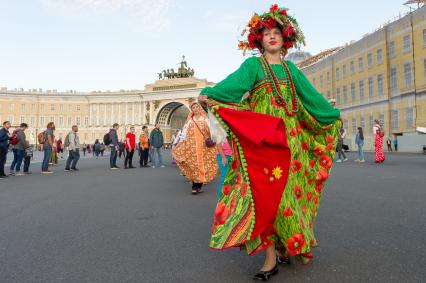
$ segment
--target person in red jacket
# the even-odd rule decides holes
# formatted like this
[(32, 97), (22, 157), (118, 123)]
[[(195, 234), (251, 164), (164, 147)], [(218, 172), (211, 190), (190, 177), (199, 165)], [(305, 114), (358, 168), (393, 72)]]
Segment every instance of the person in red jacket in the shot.
[(136, 168), (132, 166), (132, 161), (134, 152), (136, 147), (136, 143), (135, 128), (133, 127), (131, 127), (129, 132), (126, 135), (125, 145), (126, 155), (124, 164), (125, 168), (125, 169), (132, 168)]

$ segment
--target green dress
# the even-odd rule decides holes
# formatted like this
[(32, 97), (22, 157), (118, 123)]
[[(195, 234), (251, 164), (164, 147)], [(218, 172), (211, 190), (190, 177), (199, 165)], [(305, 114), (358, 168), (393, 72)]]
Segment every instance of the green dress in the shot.
[[(218, 202), (215, 213), (210, 244), (211, 248), (220, 250), (235, 247), (245, 248), (250, 256), (273, 244), (277, 249), (290, 254), (311, 257), (311, 248), (317, 244), (313, 231), (313, 227), (321, 197), (321, 193), (330, 171), (337, 141), (337, 136), (340, 125), (340, 111), (332, 107), (324, 97), (316, 91), (300, 70), (291, 62), (285, 61), (281, 64), (269, 65), (263, 57), (250, 57), (233, 73), (213, 87), (206, 87), (200, 93), (209, 96), (209, 108), (225, 129), (234, 154), (222, 188), (222, 196)], [(289, 153), (278, 167), (273, 164), (276, 156), (271, 155), (269, 150), (271, 142), (256, 143), (260, 151), (253, 155), (253, 147), (244, 145), (252, 139), (256, 139), (256, 135), (244, 134), (258, 129), (260, 120), (265, 121), (260, 128), (267, 128), (277, 120), (284, 122), (286, 145), (281, 148), (284, 157), (285, 149)], [(272, 189), (274, 181), (280, 181), (281, 190), (279, 194), (263, 197), (263, 193), (268, 194), (269, 186), (260, 186), (256, 179), (270, 178)], [(267, 202), (273, 203), (278, 197), (277, 205), (269, 215), (273, 215), (273, 221), (261, 219), (265, 214), (258, 211), (257, 207), (267, 207)], [(248, 115), (249, 119), (241, 122), (238, 114)], [(255, 162), (256, 156), (269, 155), (264, 158)], [(251, 114), (260, 116), (251, 120)], [(271, 74), (275, 74), (276, 84)], [(263, 228), (256, 227), (262, 223)], [(281, 89), (281, 95), (276, 87)], [(224, 111), (230, 109), (235, 112)], [(246, 132), (245, 127), (251, 129)], [(256, 124), (256, 128), (250, 127)]]

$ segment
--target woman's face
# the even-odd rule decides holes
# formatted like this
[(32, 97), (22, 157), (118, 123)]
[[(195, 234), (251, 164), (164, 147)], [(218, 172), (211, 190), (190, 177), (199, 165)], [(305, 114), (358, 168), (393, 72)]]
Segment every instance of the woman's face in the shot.
[(263, 35), (262, 41), (262, 45), (266, 52), (271, 53), (273, 53), (280, 52), (283, 46), (283, 37), (282, 33), (280, 29), (276, 27), (275, 27), (270, 30), (265, 28), (262, 33)]
[(200, 106), (197, 104), (193, 104), (191, 108), (192, 111), (194, 115), (196, 115), (200, 114)]

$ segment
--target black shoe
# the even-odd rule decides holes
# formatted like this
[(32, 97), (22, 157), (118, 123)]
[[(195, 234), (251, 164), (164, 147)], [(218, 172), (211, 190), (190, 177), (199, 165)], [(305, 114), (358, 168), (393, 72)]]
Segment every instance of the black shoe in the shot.
[(128, 167), (131, 169), (135, 168), (137, 167), (132, 166)]
[(261, 271), (254, 276), (253, 279), (253, 280), (264, 281), (268, 281), (270, 280), (272, 276), (276, 275), (279, 272), (278, 265), (277, 263), (271, 270), (267, 271)]
[(280, 256), (277, 256), (277, 263), (281, 265), (281, 264), (285, 264), (290, 265), (291, 263), (290, 259), (287, 255), (287, 257)]

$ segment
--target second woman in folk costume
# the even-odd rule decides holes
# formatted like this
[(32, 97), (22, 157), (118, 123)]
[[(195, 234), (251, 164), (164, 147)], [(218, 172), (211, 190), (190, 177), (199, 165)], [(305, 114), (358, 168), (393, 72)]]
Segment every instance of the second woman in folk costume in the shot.
[(210, 137), (210, 133), (209, 122), (206, 114), (198, 103), (193, 103), (191, 106), (191, 112), (184, 127), (180, 136), (180, 142), (172, 149), (172, 154), (183, 175), (187, 177), (192, 183), (192, 194), (196, 194), (202, 192), (202, 187), (204, 183), (208, 183), (216, 177), (218, 173), (218, 167), (216, 159), (216, 149), (214, 146), (210, 147), (206, 144), (206, 139)]
[(384, 134), (384, 130), (382, 126), (380, 124), (379, 120), (375, 119), (375, 126), (373, 127), (373, 131), (375, 139), (374, 141), (375, 149), (375, 163), (380, 163), (384, 162), (385, 158), (384, 151), (383, 153)]
[[(235, 247), (242, 247), (251, 255), (264, 250), (266, 255), (264, 265), (254, 278), (258, 280), (267, 280), (278, 272), (277, 262), (288, 262), (287, 254), (300, 257), (306, 263), (312, 258), (311, 249), (317, 245), (313, 230), (323, 188), (330, 171), (337, 141), (338, 130), (341, 124), (340, 111), (334, 108), (314, 88), (299, 69), (292, 63), (281, 59), (287, 50), (295, 45), (303, 42), (303, 37), (295, 19), (287, 15), (286, 9), (273, 5), (268, 12), (261, 15), (254, 15), (248, 25), (248, 41), (242, 41), (239, 45), (241, 49), (248, 50), (256, 48), (260, 50), (261, 56), (248, 58), (239, 69), (213, 87), (203, 89), (199, 97), (200, 102), (207, 102), (212, 113), (227, 132), (233, 152), (233, 158), (222, 189), (222, 194), (215, 211), (210, 244), (211, 248), (220, 250)], [(277, 261), (277, 251), (280, 256)]]

